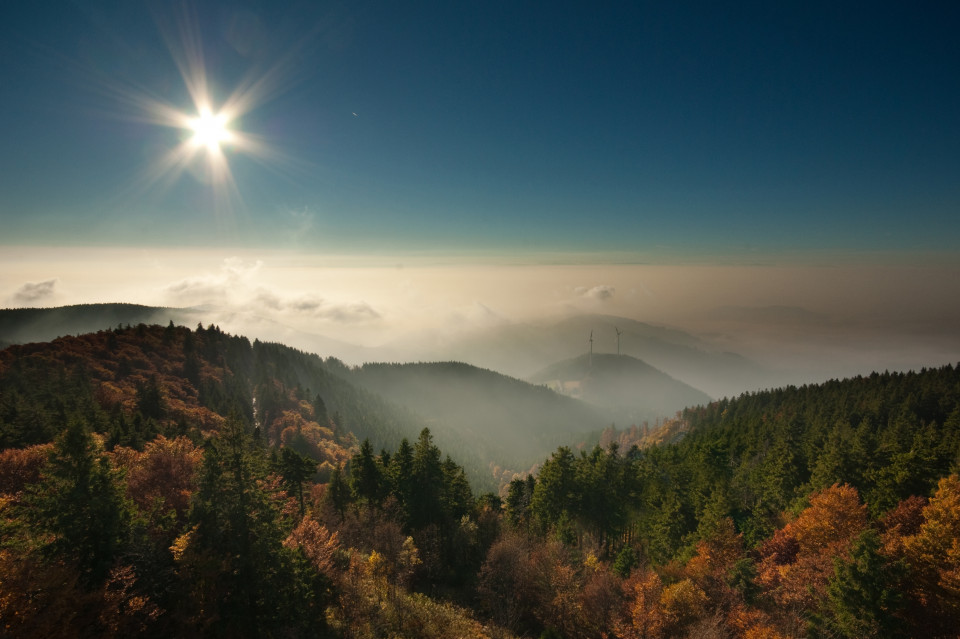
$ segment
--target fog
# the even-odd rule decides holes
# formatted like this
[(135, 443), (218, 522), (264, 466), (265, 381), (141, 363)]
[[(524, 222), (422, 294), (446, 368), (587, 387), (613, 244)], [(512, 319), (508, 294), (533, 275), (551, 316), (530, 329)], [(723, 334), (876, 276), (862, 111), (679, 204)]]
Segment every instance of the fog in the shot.
[[(601, 263), (602, 258), (558, 255), (529, 257), (412, 255), (383, 256), (300, 255), (247, 250), (4, 247), (0, 256), (0, 301), (5, 307), (51, 306), (103, 302), (123, 302), (192, 309), (199, 322), (216, 323), (224, 330), (338, 357), (351, 364), (367, 361), (411, 361), (456, 358), (480, 364), (501, 331), (512, 336), (518, 353), (566, 318), (585, 315), (624, 318), (684, 332), (647, 337), (706, 352), (731, 352), (752, 360), (767, 372), (771, 383), (816, 381), (878, 370), (900, 370), (960, 361), (960, 265), (946, 261), (895, 261), (866, 256), (858, 260), (774, 261), (747, 264), (724, 260), (671, 264)], [(566, 352), (542, 353), (541, 366), (588, 350), (588, 320), (578, 344), (575, 332), (556, 333)], [(529, 375), (534, 362), (509, 362), (504, 354), (496, 368), (513, 375)], [(614, 332), (598, 330), (593, 346), (596, 352), (617, 352)]]

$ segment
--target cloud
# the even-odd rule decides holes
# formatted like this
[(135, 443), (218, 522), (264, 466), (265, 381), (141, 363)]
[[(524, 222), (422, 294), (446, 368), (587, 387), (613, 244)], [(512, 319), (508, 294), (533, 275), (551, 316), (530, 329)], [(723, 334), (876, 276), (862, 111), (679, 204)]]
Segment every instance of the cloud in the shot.
[(194, 305), (223, 302), (226, 298), (227, 291), (222, 282), (202, 277), (185, 279), (165, 287), (165, 293), (178, 305)]
[(573, 292), (580, 297), (601, 301), (607, 300), (613, 298), (615, 293), (615, 287), (608, 285), (597, 285), (590, 288), (584, 287), (576, 287)]
[(34, 283), (30, 282), (24, 284), (12, 295), (11, 300), (16, 304), (32, 304), (49, 297), (53, 295), (59, 280), (55, 278), (48, 280)]
[(277, 310), (284, 309), (318, 318), (340, 323), (359, 323), (377, 320), (381, 318), (381, 314), (365, 302), (339, 303), (332, 303), (322, 298), (314, 296), (306, 296), (291, 301)]
[(246, 262), (236, 257), (228, 257), (222, 261), (219, 273), (212, 273), (184, 279), (166, 286), (163, 290), (168, 299), (176, 305), (224, 304), (232, 296), (240, 295), (247, 288), (248, 282), (259, 273), (263, 265), (262, 261)]
[(282, 301), (278, 296), (271, 292), (263, 289), (259, 289), (256, 294), (253, 301), (259, 306), (271, 309), (272, 310), (281, 310), (283, 305)]
[(365, 301), (333, 301), (310, 292), (277, 290), (283, 284), (277, 281), (272, 287), (265, 284), (272, 279), (265, 271), (263, 261), (245, 261), (235, 257), (223, 259), (219, 271), (185, 278), (167, 285), (162, 290), (171, 303), (184, 306), (198, 306), (211, 305), (226, 311), (265, 316), (277, 321), (312, 322), (319, 320), (337, 324), (352, 325), (372, 322), (381, 319), (381, 313)]

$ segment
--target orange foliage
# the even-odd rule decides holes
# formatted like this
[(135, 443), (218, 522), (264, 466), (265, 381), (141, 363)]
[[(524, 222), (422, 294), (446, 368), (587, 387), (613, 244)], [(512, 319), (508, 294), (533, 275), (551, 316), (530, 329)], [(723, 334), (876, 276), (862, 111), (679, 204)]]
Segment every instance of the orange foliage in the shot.
[(98, 605), (98, 594), (85, 592), (79, 585), (77, 572), (64, 564), (43, 562), (32, 553), (24, 555), (0, 549), (0, 634), (6, 636), (42, 639), (69, 638), (79, 636), (82, 631), (93, 626)]
[(665, 636), (666, 625), (668, 621), (661, 605), (663, 586), (659, 576), (651, 570), (638, 569), (634, 571), (623, 586), (627, 602), (627, 619), (617, 626), (617, 635), (625, 639), (660, 639)]
[(848, 544), (851, 540), (862, 532), (867, 522), (867, 513), (866, 506), (860, 502), (858, 491), (850, 485), (834, 485), (810, 497), (810, 506), (801, 513), (796, 520), (787, 526), (800, 546), (800, 554), (820, 552)]
[(742, 534), (737, 533), (732, 519), (724, 518), (718, 524), (713, 533), (706, 539), (699, 542), (697, 546), (697, 554), (686, 564), (685, 573), (702, 587), (712, 590), (724, 582), (726, 575), (733, 567), (736, 562), (744, 556), (744, 548)]
[(161, 435), (147, 444), (142, 453), (128, 448), (117, 447), (113, 453), (116, 464), (125, 468), (128, 494), (142, 510), (149, 511), (158, 502), (164, 512), (173, 510), (180, 521), (185, 521), (191, 495), (195, 487), (195, 474), (203, 454), (188, 438), (180, 437), (170, 440)]
[[(95, 398), (103, 409), (109, 410), (119, 405), (127, 412), (134, 412), (137, 402), (137, 386), (155, 377), (162, 390), (167, 409), (167, 420), (174, 422), (181, 418), (200, 425), (204, 430), (216, 430), (223, 418), (198, 405), (198, 390), (183, 375), (183, 365), (186, 359), (183, 349), (183, 337), (189, 330), (185, 328), (176, 328), (177, 337), (164, 344), (163, 335), (166, 329), (156, 326), (143, 326), (125, 330), (109, 330), (78, 336), (67, 336), (45, 343), (14, 345), (0, 352), (0, 371), (5, 370), (16, 360), (33, 360), (50, 369), (79, 367), (89, 379)], [(219, 366), (200, 360), (200, 377), (222, 382), (226, 372), (221, 362)], [(199, 350), (206, 336), (194, 333), (194, 340)]]
[(929, 502), (925, 497), (912, 496), (900, 502), (893, 510), (885, 515), (880, 522), (882, 532), (881, 545), (884, 554), (889, 557), (902, 557), (904, 553), (903, 542), (904, 538), (918, 533), (923, 522), (923, 510)]
[(861, 504), (856, 490), (848, 485), (835, 485), (810, 497), (810, 505), (796, 519), (777, 532), (762, 548), (757, 580), (767, 591), (778, 606), (810, 611), (824, 596), (827, 582), (833, 574), (833, 558), (839, 556), (845, 556), (852, 541), (865, 529), (867, 521), (866, 507)]
[(22, 449), (7, 449), (0, 452), (0, 494), (14, 495), (20, 492), (29, 484), (36, 483), (40, 478), (40, 473), (49, 455), (53, 448), (52, 444), (41, 444)]
[(334, 556), (339, 547), (338, 532), (330, 533), (328, 529), (310, 517), (304, 517), (283, 543), (287, 548), (300, 548), (318, 571), (328, 575), (334, 567)]
[(727, 615), (726, 621), (730, 629), (734, 632), (736, 636), (754, 639), (781, 639), (786, 637), (774, 629), (768, 614), (755, 608), (749, 608), (741, 604), (732, 608)]

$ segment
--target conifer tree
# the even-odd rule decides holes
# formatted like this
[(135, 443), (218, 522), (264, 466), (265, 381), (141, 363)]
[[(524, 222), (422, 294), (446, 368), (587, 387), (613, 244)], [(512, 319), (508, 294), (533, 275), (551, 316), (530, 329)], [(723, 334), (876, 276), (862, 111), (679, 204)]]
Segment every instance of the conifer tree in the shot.
[(131, 511), (123, 491), (120, 473), (112, 469), (106, 456), (100, 452), (94, 439), (81, 422), (73, 420), (57, 439), (45, 470), (43, 479), (32, 499), (38, 518), (37, 525), (55, 535), (50, 548), (55, 555), (75, 563), (84, 582), (89, 586), (102, 581), (129, 538)]

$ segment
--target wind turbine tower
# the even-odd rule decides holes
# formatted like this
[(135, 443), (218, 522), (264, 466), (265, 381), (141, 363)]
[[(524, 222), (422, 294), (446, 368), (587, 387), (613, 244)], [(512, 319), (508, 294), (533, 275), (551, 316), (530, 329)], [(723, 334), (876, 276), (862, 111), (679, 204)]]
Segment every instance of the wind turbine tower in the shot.
[(590, 345), (588, 364), (588, 368), (592, 368), (592, 362), (593, 340), (593, 331), (591, 330), (589, 339)]
[(620, 353), (620, 337), (622, 333), (620, 329), (617, 327), (615, 327), (616, 334), (617, 338), (617, 354), (619, 357)]

